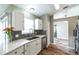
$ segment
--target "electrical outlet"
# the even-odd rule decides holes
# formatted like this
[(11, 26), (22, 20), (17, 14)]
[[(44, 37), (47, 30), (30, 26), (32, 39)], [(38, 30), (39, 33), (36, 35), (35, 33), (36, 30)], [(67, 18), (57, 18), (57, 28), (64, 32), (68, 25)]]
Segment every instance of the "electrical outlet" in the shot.
[(19, 34), (16, 34), (15, 36), (16, 38), (19, 37)]

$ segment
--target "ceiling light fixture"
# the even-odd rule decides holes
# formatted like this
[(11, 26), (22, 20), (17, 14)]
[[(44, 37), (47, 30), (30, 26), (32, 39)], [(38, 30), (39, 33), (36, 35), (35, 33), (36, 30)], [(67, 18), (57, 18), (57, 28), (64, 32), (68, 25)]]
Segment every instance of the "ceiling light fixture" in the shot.
[(33, 8), (28, 9), (32, 12), (36, 10)]
[(56, 4), (54, 5), (56, 9), (57, 10), (58, 10), (60, 6), (58, 5), (60, 4)]

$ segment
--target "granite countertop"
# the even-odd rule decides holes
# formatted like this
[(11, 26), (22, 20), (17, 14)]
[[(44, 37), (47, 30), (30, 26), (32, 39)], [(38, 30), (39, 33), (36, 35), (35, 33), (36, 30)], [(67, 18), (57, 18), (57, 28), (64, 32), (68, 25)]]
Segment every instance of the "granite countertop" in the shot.
[(24, 39), (21, 39), (14, 41), (6, 45), (6, 47), (2, 52), (1, 50), (0, 54), (5, 54), (11, 52), (13, 50), (14, 50), (19, 47), (25, 44), (31, 42), (28, 40)]
[[(0, 55), (3, 55), (8, 53), (18, 48), (19, 47), (32, 41), (35, 41), (33, 40), (27, 40), (27, 38), (23, 38), (23, 39), (16, 40), (6, 45), (6, 48), (4, 50), (0, 51)], [(35, 35), (40, 38), (45, 36), (47, 35)]]

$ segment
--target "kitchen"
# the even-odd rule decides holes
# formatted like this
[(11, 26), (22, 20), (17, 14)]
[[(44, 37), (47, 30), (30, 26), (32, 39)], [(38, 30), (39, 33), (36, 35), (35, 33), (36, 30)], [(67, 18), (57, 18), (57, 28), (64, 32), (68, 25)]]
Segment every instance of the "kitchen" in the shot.
[[(13, 5), (8, 5), (8, 6), (5, 12), (1, 17), (1, 23), (3, 27), (1, 27), (2, 32), (1, 34), (2, 36), (0, 37), (2, 40), (2, 46), (0, 48), (3, 48), (0, 50), (0, 54), (4, 54), (7, 55), (5, 54), (10, 55), (34, 55), (38, 54), (41, 50), (47, 47), (46, 31), (42, 30), (42, 23), (41, 19), (37, 18), (39, 17), (34, 16), (29, 13), (26, 12), (20, 8)], [(40, 23), (37, 22), (41, 21), (40, 22)], [(4, 37), (3, 39), (1, 38)], [(36, 25), (35, 23), (36, 21)], [(6, 36), (5, 34), (6, 32)]]
[[(0, 25), (0, 31), (2, 36), (0, 36), (1, 41), (0, 46), (1, 50), (0, 48), (0, 55), (41, 55), (46, 54), (44, 55), (54, 54), (52, 53), (57, 54), (57, 53), (60, 54), (68, 54), (66, 55), (71, 54), (69, 55), (74, 54), (75, 54), (75, 52), (71, 53), (70, 51), (74, 50), (74, 43), (73, 30), (75, 27), (77, 21), (75, 20), (78, 20), (79, 16), (77, 15), (79, 15), (78, 11), (79, 9), (79, 5), (74, 4), (70, 5), (66, 4), (60, 4), (62, 8), (59, 9), (61, 10), (56, 10), (55, 5), (53, 4), (35, 4), (37, 5), (33, 4), (34, 5), (30, 4), (2, 4), (1, 6), (3, 7), (0, 7), (4, 9), (0, 10), (1, 14), (0, 19), (1, 20), (0, 23), (1, 27)], [(72, 49), (69, 51), (60, 51), (60, 52), (55, 49), (56, 50), (51, 51), (52, 45), (55, 48), (62, 48), (61, 46), (57, 45), (59, 46), (52, 44), (54, 43), (54, 37), (53, 39), (54, 35), (53, 33), (54, 27), (53, 29), (54, 25), (53, 27), (54, 22), (62, 21), (65, 20), (63, 21), (67, 20), (69, 22), (68, 25), (68, 31), (67, 31), (69, 36), (67, 36), (69, 41), (67, 43), (70, 45), (68, 46)], [(63, 37), (63, 36), (64, 35), (60, 36)], [(75, 14), (74, 12), (75, 10)], [(64, 49), (60, 49), (62, 50)], [(62, 9), (63, 8), (65, 9)]]

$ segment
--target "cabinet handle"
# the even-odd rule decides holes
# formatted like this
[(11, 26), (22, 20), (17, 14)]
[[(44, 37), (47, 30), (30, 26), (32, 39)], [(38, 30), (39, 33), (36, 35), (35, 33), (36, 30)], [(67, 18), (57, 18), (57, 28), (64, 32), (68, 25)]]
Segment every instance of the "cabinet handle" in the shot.
[(17, 51), (14, 53), (17, 54)]
[(22, 54), (25, 54), (23, 50)]

